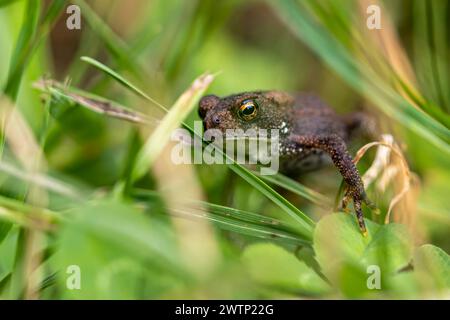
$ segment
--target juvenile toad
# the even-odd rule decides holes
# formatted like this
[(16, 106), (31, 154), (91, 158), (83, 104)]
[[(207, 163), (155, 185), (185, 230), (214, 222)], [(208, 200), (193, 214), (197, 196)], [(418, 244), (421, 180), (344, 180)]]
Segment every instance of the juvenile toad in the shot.
[(264, 92), (246, 92), (222, 98), (212, 95), (206, 96), (201, 99), (199, 105), (199, 114), (203, 121), (205, 129), (218, 129), (224, 132), (228, 129), (280, 129), (280, 158), (281, 170), (286, 174), (292, 176), (295, 172), (314, 169), (324, 165), (329, 158), (339, 171), (348, 186), (347, 196), (353, 199), (354, 206), (360, 230), (365, 236), (367, 233), (361, 207), (362, 202), (369, 204), (360, 175), (347, 149), (346, 143), (355, 129), (361, 126), (362, 118), (360, 112), (343, 116), (337, 114), (316, 96), (308, 94), (301, 94), (293, 95), (278, 91), (266, 91)]

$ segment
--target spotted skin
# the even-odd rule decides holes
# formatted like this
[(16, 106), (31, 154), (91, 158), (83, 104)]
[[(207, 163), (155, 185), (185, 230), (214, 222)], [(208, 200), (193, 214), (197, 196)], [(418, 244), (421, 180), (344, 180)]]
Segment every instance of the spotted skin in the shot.
[[(367, 230), (364, 222), (361, 204), (364, 202), (369, 204), (360, 175), (347, 149), (346, 143), (356, 130), (365, 126), (361, 119), (368, 119), (359, 113), (355, 113), (343, 116), (337, 114), (320, 99), (316, 96), (309, 94), (299, 94), (293, 95), (278, 91), (259, 91), (255, 92), (246, 92), (222, 98), (212, 95), (203, 97), (199, 104), (199, 114), (203, 121), (205, 129), (218, 129), (224, 131), (228, 129), (280, 129), (280, 159), (281, 171), (294, 178), (300, 172), (317, 169), (331, 161), (341, 174), (348, 187), (346, 197), (352, 198), (359, 227), (363, 235), (367, 235)], [(239, 110), (244, 102), (250, 100), (258, 106), (256, 116), (250, 120), (239, 117)]]
[(357, 169), (353, 162), (343, 139), (339, 136), (335, 134), (330, 134), (328, 135), (321, 135), (317, 136), (313, 135), (293, 135), (289, 137), (299, 145), (323, 150), (327, 153), (349, 187), (347, 195), (353, 199), (355, 211), (357, 216), (359, 226), (362, 233), (366, 234), (367, 232), (364, 221), (361, 206), (362, 201), (365, 199), (365, 193), (363, 184)]

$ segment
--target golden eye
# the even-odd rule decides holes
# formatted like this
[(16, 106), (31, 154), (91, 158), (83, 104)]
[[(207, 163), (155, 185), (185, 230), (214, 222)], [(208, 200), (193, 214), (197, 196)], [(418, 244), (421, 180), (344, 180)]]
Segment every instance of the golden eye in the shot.
[(239, 116), (242, 120), (249, 121), (255, 118), (257, 114), (258, 108), (258, 106), (256, 102), (252, 100), (246, 100), (245, 99), (239, 108), (238, 113)]

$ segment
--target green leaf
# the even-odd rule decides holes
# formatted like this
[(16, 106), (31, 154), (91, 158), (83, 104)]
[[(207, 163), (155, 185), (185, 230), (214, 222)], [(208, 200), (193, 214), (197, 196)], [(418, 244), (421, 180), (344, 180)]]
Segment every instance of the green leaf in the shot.
[(159, 256), (160, 263), (166, 263), (168, 267), (178, 268), (178, 260), (175, 259), (177, 251), (173, 237), (169, 231), (169, 229), (154, 219), (150, 219), (137, 210), (118, 202), (110, 201), (101, 201), (103, 202), (89, 204), (85, 207), (77, 209), (74, 213), (78, 219), (70, 225), (107, 240), (112, 244), (116, 245), (145, 258), (149, 254)]
[(450, 257), (444, 250), (432, 245), (428, 244), (420, 247), (415, 251), (414, 258), (414, 265), (415, 271), (420, 278), (422, 283), (437, 289), (450, 289)]
[[(13, 227), (8, 230), (10, 231), (5, 235), (4, 241), (0, 242), (0, 256), (2, 257), (0, 260), (0, 282), (9, 274), (13, 271), (14, 267), (14, 263), (16, 254), (16, 250), (18, 237), (18, 227)], [(1, 225), (5, 223), (0, 222)]]
[[(316, 227), (314, 235), (314, 248), (317, 256), (317, 260), (327, 278), (347, 292), (367, 290), (366, 282), (369, 275), (368, 266), (375, 266), (380, 269), (382, 282), (389, 275), (408, 265), (412, 257), (412, 240), (405, 226), (398, 224), (379, 225), (367, 220), (368, 236), (364, 237), (359, 230), (354, 215), (336, 213), (327, 216), (319, 221)], [(342, 285), (350, 285), (350, 288), (343, 288)], [(352, 281), (344, 280), (348, 277), (352, 277)]]
[(8, 222), (0, 221), (0, 245), (5, 238), (10, 230), (12, 226), (12, 224)]
[(247, 271), (252, 279), (256, 282), (262, 285), (291, 292), (313, 295), (326, 293), (330, 289), (327, 283), (313, 270), (307, 266), (304, 262), (300, 261), (291, 253), (282, 248), (272, 244), (261, 243), (248, 246), (242, 255), (242, 259)]

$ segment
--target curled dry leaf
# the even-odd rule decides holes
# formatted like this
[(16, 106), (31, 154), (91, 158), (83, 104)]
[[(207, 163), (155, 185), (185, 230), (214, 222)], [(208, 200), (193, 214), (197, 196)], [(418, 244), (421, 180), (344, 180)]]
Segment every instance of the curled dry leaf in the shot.
[[(395, 142), (392, 135), (386, 134), (381, 136), (381, 141), (371, 142), (360, 148), (355, 157), (354, 162), (357, 163), (371, 147), (378, 146), (378, 149), (375, 158), (370, 167), (362, 177), (363, 182), (366, 188), (376, 180), (378, 179), (376, 186), (377, 190), (383, 193), (389, 184), (393, 183), (396, 194), (391, 200), (385, 219), (386, 225), (391, 219), (391, 213), (394, 207), (402, 200), (411, 201), (407, 195), (411, 191), (412, 185), (412, 181), (417, 181), (417, 179), (413, 179), (413, 174), (410, 172), (408, 164), (399, 147)], [(412, 214), (411, 210), (408, 214)]]

